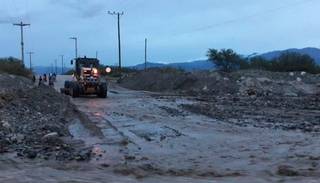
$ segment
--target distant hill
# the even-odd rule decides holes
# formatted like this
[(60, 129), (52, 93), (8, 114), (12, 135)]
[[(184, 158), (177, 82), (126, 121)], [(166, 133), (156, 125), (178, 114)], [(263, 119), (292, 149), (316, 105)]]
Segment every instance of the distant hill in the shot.
[[(169, 67), (178, 69), (182, 69), (187, 71), (202, 70), (210, 70), (215, 68), (214, 64), (211, 62), (207, 60), (198, 60), (196, 61), (187, 62), (175, 63), (165, 64), (152, 62), (148, 62), (147, 64), (147, 68), (158, 68)], [(260, 55), (261, 56), (266, 59), (269, 60), (279, 57), (282, 53), (289, 52), (296, 52), (302, 54), (306, 54), (313, 58), (316, 62), (316, 63), (320, 64), (320, 49), (316, 48), (308, 47), (309, 48), (297, 49), (295, 48), (291, 49), (274, 51), (265, 53)], [(140, 70), (143, 70), (145, 66), (143, 65), (145, 64), (139, 64), (137, 65), (129, 67), (132, 68)]]
[[(186, 71), (206, 70), (210, 70), (215, 69), (215, 67), (213, 63), (207, 60), (197, 60), (195, 61), (188, 62), (184, 62), (178, 63), (180, 62), (166, 64), (154, 62), (148, 62), (147, 64), (147, 68), (158, 68), (169, 67), (178, 69), (182, 69)], [(316, 48), (308, 47), (309, 48), (298, 49), (292, 48), (294, 49), (281, 50), (264, 53), (259, 56), (261, 56), (266, 59), (270, 60), (274, 58), (279, 57), (282, 53), (289, 52), (296, 52), (302, 54), (306, 54), (310, 56), (319, 64), (320, 64), (320, 49)], [(36, 66), (38, 67), (34, 67), (35, 72), (39, 74), (48, 73), (52, 72), (52, 68), (51, 67), (41, 66)], [(131, 68), (139, 70), (143, 70), (145, 66), (144, 63), (143, 64), (139, 64), (134, 66), (130, 66), (127, 68)], [(58, 74), (62, 73), (61, 72), (61, 67), (58, 67)], [(64, 70), (67, 71), (71, 69), (72, 68), (68, 68)]]
[[(179, 69), (182, 69), (186, 71), (203, 70), (210, 70), (215, 68), (214, 64), (211, 62), (207, 60), (199, 60), (195, 61), (189, 62), (173, 63), (167, 64), (148, 62), (147, 64), (147, 68), (160, 68), (167, 67)], [(132, 68), (140, 70), (143, 70), (145, 66), (144, 64), (139, 64), (137, 65), (129, 67)]]
[(279, 57), (282, 53), (289, 52), (294, 52), (302, 54), (306, 54), (313, 58), (319, 65), (320, 63), (320, 49), (316, 48), (308, 47), (309, 48), (298, 49), (294, 48), (292, 49), (282, 50), (274, 51), (266, 53), (259, 55), (266, 59), (270, 60)]

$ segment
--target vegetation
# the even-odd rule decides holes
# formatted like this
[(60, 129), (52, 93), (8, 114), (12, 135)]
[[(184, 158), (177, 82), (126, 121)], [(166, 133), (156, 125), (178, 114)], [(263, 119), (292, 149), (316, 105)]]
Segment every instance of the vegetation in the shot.
[(210, 61), (211, 61), (216, 65), (219, 70), (229, 72), (234, 71), (240, 69), (258, 69), (271, 71), (278, 72), (283, 72), (304, 71), (310, 73), (317, 74), (315, 73), (320, 73), (320, 66), (316, 64), (315, 60), (308, 55), (305, 55), (293, 52), (287, 52), (282, 54), (278, 57), (271, 60), (267, 60), (260, 56), (251, 58), (244, 58), (239, 55), (230, 49), (227, 50), (223, 49), (219, 51), (214, 49), (210, 49), (207, 55)]
[(220, 50), (213, 49), (209, 49), (207, 56), (208, 56), (209, 60), (213, 62), (219, 70), (227, 72), (236, 71), (234, 70), (240, 69), (240, 64), (241, 66), (242, 61), (241, 57), (231, 49), (223, 49), (219, 51)]
[(30, 77), (32, 76), (32, 72), (28, 69), (25, 68), (21, 63), (21, 61), (15, 58), (11, 57), (7, 58), (0, 58), (0, 73), (6, 73), (10, 74), (23, 76), (26, 77)]

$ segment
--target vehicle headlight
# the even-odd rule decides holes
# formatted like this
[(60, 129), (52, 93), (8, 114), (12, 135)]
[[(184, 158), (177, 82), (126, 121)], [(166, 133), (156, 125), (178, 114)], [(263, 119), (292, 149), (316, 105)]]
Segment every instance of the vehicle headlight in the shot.
[(112, 70), (110, 67), (106, 67), (106, 73), (110, 73)]
[(93, 72), (94, 74), (98, 74), (98, 70), (95, 68), (93, 68)]

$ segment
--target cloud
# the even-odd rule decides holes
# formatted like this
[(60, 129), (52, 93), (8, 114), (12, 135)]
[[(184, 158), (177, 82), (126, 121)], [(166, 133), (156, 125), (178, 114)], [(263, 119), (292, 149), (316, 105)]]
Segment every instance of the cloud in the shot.
[(91, 18), (99, 15), (104, 11), (106, 10), (105, 4), (100, 1), (94, 0), (89, 0), (91, 1), (85, 0), (51, 0), (52, 3), (61, 5), (62, 6), (70, 8), (76, 11), (81, 17), (86, 18)]

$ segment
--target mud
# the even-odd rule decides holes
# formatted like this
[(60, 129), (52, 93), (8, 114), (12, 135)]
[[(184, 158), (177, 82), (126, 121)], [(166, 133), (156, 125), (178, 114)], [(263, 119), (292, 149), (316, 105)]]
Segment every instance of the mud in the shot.
[[(153, 177), (157, 177), (158, 182), (162, 182), (161, 177), (171, 177), (171, 182), (188, 181), (183, 179), (191, 178), (193, 182), (204, 180), (216, 182), (287, 182), (314, 181), (318, 179), (320, 171), (317, 158), (320, 151), (318, 143), (320, 136), (316, 133), (306, 133), (302, 131), (285, 130), (284, 128), (255, 127), (251, 125), (236, 125), (227, 121), (222, 117), (214, 117), (201, 114), (197, 112), (192, 112), (181, 106), (197, 106), (199, 101), (215, 102), (199, 96), (185, 96), (178, 94), (168, 94), (127, 90), (111, 82), (110, 87), (109, 98), (105, 100), (92, 97), (74, 99), (71, 101), (78, 106), (80, 111), (86, 113), (92, 123), (101, 129), (104, 137), (100, 138), (101, 142), (94, 144), (97, 150), (102, 153), (90, 163), (98, 164), (110, 171), (123, 177), (134, 177), (142, 181), (146, 181)], [(254, 99), (249, 98), (242, 99), (244, 104)], [(312, 119), (316, 119), (316, 115), (311, 115)], [(221, 103), (227, 100), (221, 99)], [(302, 99), (293, 103), (303, 101)], [(309, 99), (306, 103), (313, 101)], [(257, 106), (262, 105), (257, 102)], [(231, 113), (229, 117), (235, 114)]]
[[(74, 162), (64, 163), (63, 165), (55, 163), (13, 162), (5, 158), (1, 164), (8, 164), (7, 168), (0, 167), (0, 180), (7, 182), (26, 182), (16, 177), (21, 177), (32, 182), (183, 182), (237, 182), (242, 183), (255, 182), (318, 182), (320, 175), (319, 157), (320, 149), (319, 143), (320, 135), (315, 130), (311, 133), (300, 130), (287, 130), (283, 128), (256, 127), (252, 125), (236, 125), (226, 120), (234, 115), (231, 108), (225, 113), (232, 113), (218, 117), (206, 115), (198, 112), (187, 110), (184, 106), (198, 106), (200, 102), (216, 103), (223, 107), (231, 107), (227, 105), (223, 105), (223, 99), (207, 99), (202, 96), (185, 96), (181, 94), (168, 94), (125, 89), (114, 83), (110, 83), (109, 97), (105, 99), (90, 97), (71, 99), (71, 102), (77, 106), (78, 110), (84, 113), (87, 119), (86, 124), (76, 122), (69, 126), (69, 130), (75, 139), (82, 140), (86, 146), (92, 147), (92, 156), (90, 161), (85, 163)], [(241, 99), (237, 108), (241, 107), (241, 103), (252, 102), (256, 100), (249, 98)], [(63, 85), (63, 80), (69, 77), (57, 77), (61, 80), (56, 85), (57, 89)], [(312, 119), (316, 119), (316, 115), (308, 114)], [(267, 108), (281, 109), (271, 105)], [(315, 114), (318, 110), (316, 101), (315, 106)], [(304, 100), (298, 100), (294, 102), (301, 102)], [(313, 100), (306, 99), (309, 103)], [(296, 106), (297, 110), (303, 110)], [(255, 105), (260, 106), (261, 102)]]
[(218, 119), (224, 122), (244, 127), (250, 126), (262, 128), (267, 128), (287, 130), (292, 130), (294, 131), (299, 130), (305, 132), (320, 132), (320, 95), (310, 95), (303, 97), (283, 97), (279, 96), (257, 97), (236, 97), (230, 96), (220, 97), (216, 96), (208, 97), (203, 97), (195, 98), (196, 102), (192, 104), (181, 105), (181, 107), (191, 112), (206, 115), (215, 119)]

